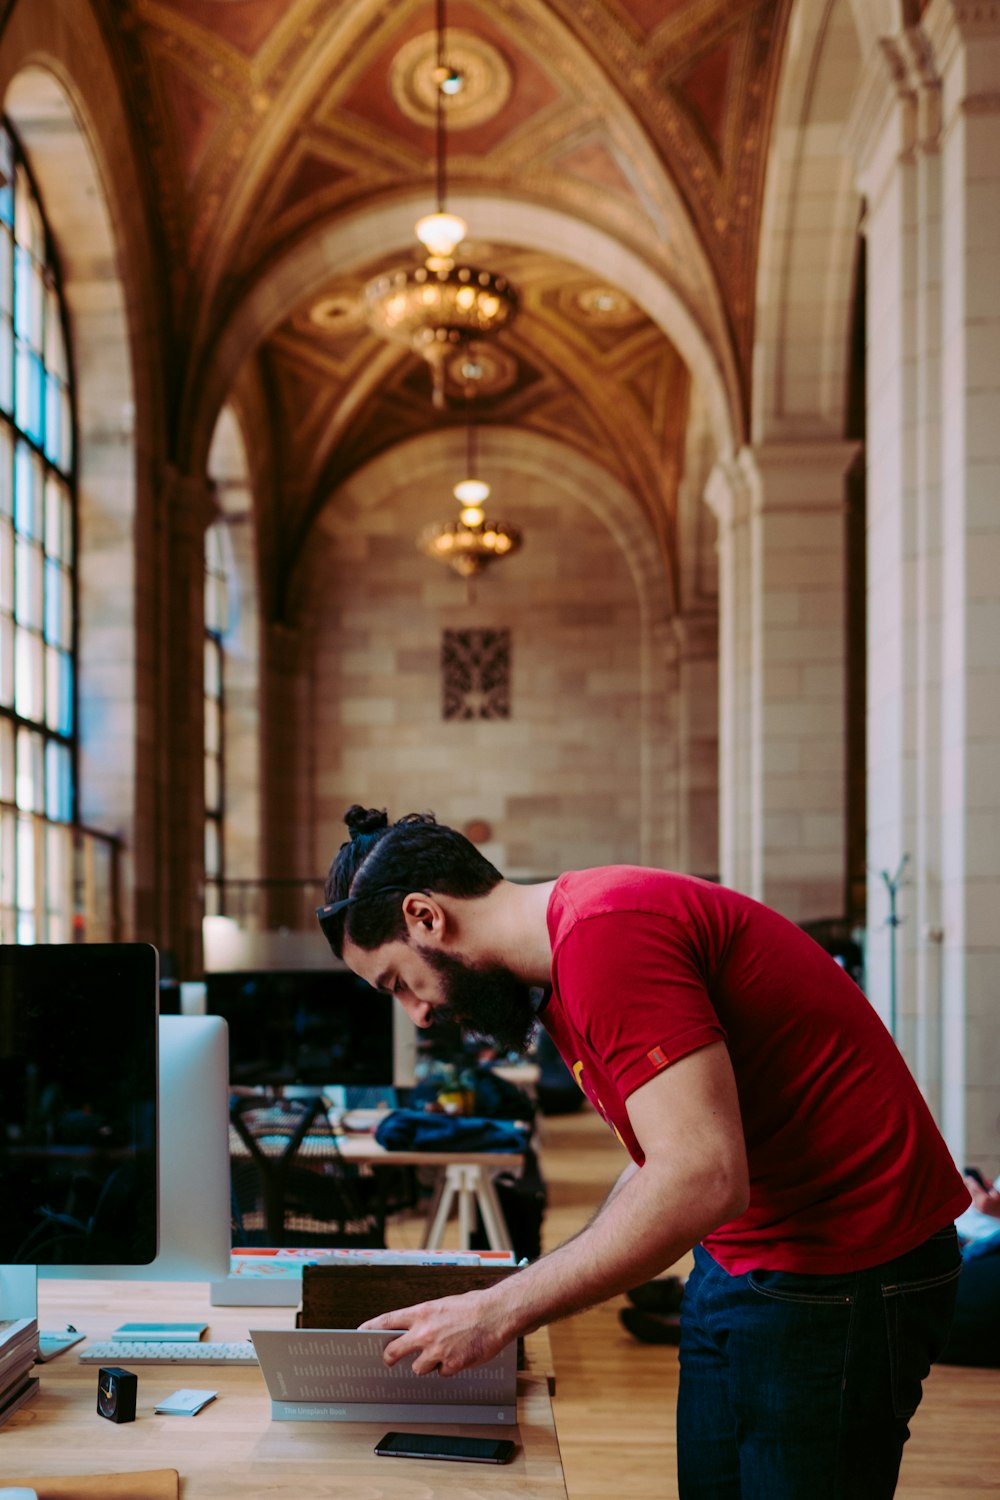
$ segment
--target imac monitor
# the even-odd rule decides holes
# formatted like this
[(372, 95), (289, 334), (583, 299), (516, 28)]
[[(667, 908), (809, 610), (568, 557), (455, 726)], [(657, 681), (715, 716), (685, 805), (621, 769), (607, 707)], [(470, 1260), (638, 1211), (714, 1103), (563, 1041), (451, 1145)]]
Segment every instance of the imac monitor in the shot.
[(75, 944), (67, 945), (0, 945), (0, 1244), (0, 1262), (90, 1267), (112, 1262), (145, 1269), (157, 1254), (157, 952), (146, 944)]
[(380, 993), (346, 970), (252, 970), (206, 973), (206, 1010), (228, 1020), (230, 1049), (230, 1080), (234, 1085), (257, 1086), (306, 1085), (391, 1086), (398, 1071), (394, 1057), (394, 1003), (392, 997)]
[(39, 1267), (39, 1276), (184, 1281), (220, 1280), (228, 1275), (231, 1243), (231, 1208), (228, 1102), (228, 1046), (226, 1022), (215, 1016), (167, 1016), (159, 1018), (159, 1251), (150, 1264), (139, 1266), (120, 1264)]

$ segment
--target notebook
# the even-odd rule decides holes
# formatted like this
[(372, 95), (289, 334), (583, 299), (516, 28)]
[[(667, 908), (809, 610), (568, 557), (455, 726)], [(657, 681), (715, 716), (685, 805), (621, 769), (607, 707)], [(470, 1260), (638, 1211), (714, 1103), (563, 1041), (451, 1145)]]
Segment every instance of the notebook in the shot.
[(284, 1420), (369, 1421), (461, 1424), (466, 1423), (516, 1425), (516, 1343), (511, 1343), (490, 1361), (447, 1378), (434, 1374), (415, 1376), (408, 1360), (389, 1368), (381, 1358), (385, 1346), (395, 1335), (390, 1332), (347, 1329), (251, 1330), (249, 1331), (272, 1402), (272, 1419)]

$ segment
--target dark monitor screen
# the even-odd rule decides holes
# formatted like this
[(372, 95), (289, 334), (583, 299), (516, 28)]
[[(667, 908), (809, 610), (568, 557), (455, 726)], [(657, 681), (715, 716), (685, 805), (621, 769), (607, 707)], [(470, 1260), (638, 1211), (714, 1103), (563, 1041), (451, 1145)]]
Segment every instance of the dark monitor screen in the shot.
[(157, 953), (146, 944), (73, 944), (69, 945), (0, 945), (0, 1204), (0, 1263), (145, 1265), (157, 1254)]
[(348, 971), (326, 970), (307, 971), (254, 971), (205, 974), (207, 1012), (225, 1017), (229, 1027), (230, 1081), (235, 1085), (387, 1085), (393, 1082), (393, 1002)]

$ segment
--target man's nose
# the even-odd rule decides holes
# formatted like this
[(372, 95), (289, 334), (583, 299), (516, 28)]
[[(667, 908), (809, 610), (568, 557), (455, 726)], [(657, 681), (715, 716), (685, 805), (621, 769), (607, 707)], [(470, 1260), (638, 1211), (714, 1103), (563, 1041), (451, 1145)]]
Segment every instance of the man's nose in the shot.
[(412, 1021), (419, 1027), (425, 1029), (429, 1027), (432, 1023), (431, 1007), (429, 1002), (412, 997), (407, 997), (404, 1003), (406, 1009)]

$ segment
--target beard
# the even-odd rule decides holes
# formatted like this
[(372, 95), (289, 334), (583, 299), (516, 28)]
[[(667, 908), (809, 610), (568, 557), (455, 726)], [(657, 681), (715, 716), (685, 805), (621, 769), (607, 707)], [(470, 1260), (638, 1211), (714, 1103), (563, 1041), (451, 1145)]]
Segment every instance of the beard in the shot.
[(434, 1022), (453, 1022), (476, 1038), (493, 1045), (502, 1053), (513, 1052), (524, 1054), (530, 1043), (537, 1018), (531, 988), (505, 968), (498, 966), (477, 967), (456, 956), (418, 946), (419, 953), (441, 977), (445, 1003), (434, 1010)]

